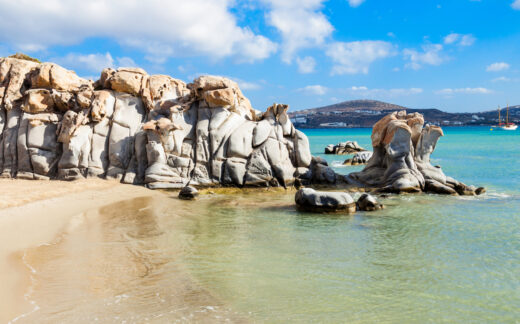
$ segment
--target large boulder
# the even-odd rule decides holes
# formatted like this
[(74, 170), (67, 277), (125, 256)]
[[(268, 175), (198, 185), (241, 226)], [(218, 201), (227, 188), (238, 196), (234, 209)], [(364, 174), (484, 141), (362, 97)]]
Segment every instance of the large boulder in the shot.
[(295, 196), (295, 201), (299, 209), (315, 212), (339, 212), (354, 213), (356, 210), (356, 203), (348, 193), (344, 192), (331, 192), (319, 191), (309, 188), (303, 188), (298, 190)]

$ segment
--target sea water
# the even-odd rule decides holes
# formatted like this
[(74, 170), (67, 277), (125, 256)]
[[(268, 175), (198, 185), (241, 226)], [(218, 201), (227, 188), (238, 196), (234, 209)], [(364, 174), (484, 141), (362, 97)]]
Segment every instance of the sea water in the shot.
[[(39, 307), (25, 319), (53, 322), (65, 321), (138, 322), (240, 322), (409, 323), (438, 322), (464, 323), (471, 322), (518, 323), (520, 318), (520, 132), (492, 131), (484, 127), (445, 128), (432, 157), (432, 164), (441, 166), (446, 174), (466, 183), (487, 187), (487, 194), (475, 197), (442, 196), (425, 194), (391, 195), (381, 200), (387, 208), (374, 212), (359, 212), (354, 215), (335, 215), (298, 212), (294, 207), (294, 191), (256, 191), (237, 194), (203, 195), (198, 201), (178, 202), (175, 197), (161, 201), (147, 199), (108, 206), (92, 215), (80, 215), (84, 224), (52, 244), (26, 251), (24, 260), (32, 268), (34, 284), (29, 298)], [(340, 173), (347, 174), (364, 166), (347, 167), (340, 165), (348, 156), (323, 155), (324, 146), (353, 139), (370, 150), (370, 129), (304, 129), (310, 141), (312, 154), (322, 156)]]

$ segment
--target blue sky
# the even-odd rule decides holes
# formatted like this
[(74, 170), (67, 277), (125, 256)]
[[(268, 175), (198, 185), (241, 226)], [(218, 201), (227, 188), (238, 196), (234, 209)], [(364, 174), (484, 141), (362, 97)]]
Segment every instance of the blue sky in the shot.
[(447, 111), (477, 111), (493, 109), (498, 105), (520, 104), (520, 0), (328, 0), (205, 0), (141, 1), (135, 0), (91, 1), (67, 0), (32, 1), (26, 0), (8, 1), (0, 0), (0, 52), (2, 56), (21, 51), (45, 61), (53, 61), (76, 71), (79, 75), (96, 79), (104, 66), (140, 66), (150, 73), (167, 74), (188, 82), (200, 74), (223, 75), (236, 80), (257, 109), (264, 109), (274, 102), (288, 103), (293, 111), (356, 99), (376, 99), (416, 108), (437, 108)]

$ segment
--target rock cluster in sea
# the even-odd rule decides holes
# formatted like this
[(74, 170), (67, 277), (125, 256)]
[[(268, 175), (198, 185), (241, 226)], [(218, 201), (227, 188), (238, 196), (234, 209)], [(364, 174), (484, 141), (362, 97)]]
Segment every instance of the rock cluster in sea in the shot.
[(342, 142), (335, 145), (331, 144), (328, 145), (325, 149), (324, 153), (326, 154), (330, 154), (343, 155), (350, 154), (358, 152), (366, 151), (363, 147), (359, 146), (357, 142), (355, 141), (345, 141), (347, 142)]
[(353, 157), (351, 158), (346, 159), (343, 163), (343, 165), (351, 165), (351, 166), (367, 164), (370, 159), (372, 156), (372, 152), (370, 151), (364, 151), (356, 153), (355, 153)]
[(311, 166), (312, 158), (307, 137), (293, 126), (287, 114), (288, 105), (274, 104), (264, 112), (254, 110), (235, 82), (225, 78), (212, 76), (201, 76), (189, 84), (165, 75), (149, 75), (139, 68), (104, 69), (96, 82), (78, 77), (74, 72), (52, 63), (41, 63), (15, 58), (0, 58), (0, 172), (3, 177), (31, 179), (54, 179), (71, 180), (89, 177), (103, 177), (117, 179), (125, 183), (146, 185), (151, 188), (179, 188), (189, 184), (204, 186), (219, 185), (242, 186), (289, 186), (298, 178), (308, 183), (314, 178), (311, 169), (329, 171), (325, 168)]

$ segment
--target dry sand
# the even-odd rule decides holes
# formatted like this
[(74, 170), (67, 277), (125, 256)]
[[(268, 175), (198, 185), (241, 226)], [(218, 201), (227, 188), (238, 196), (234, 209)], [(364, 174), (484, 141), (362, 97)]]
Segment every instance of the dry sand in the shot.
[(124, 185), (114, 181), (92, 179), (72, 182), (52, 181), (39, 181), (0, 179), (0, 236), (2, 240), (0, 247), (0, 272), (2, 276), (2, 289), (0, 289), (0, 322), (7, 322), (19, 314), (28, 312), (34, 307), (25, 300), (24, 295), (29, 284), (29, 269), (23, 264), (21, 252), (25, 249), (43, 244), (52, 240), (66, 225), (71, 217), (87, 210), (99, 207), (122, 200), (150, 196), (163, 195), (163, 193), (132, 185)]

